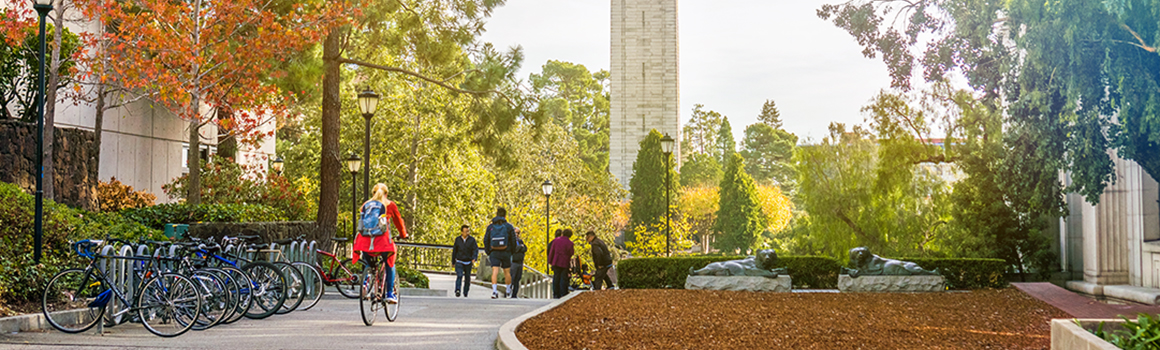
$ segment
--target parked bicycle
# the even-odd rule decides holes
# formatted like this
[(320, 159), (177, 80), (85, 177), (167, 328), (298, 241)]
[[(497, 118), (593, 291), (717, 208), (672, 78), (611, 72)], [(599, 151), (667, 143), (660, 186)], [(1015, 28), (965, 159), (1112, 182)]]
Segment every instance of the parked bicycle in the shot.
[[(315, 266), (321, 277), (322, 281), (325, 286), (333, 286), (337, 289), (339, 293), (345, 297), (353, 299), (359, 298), (361, 286), (361, 276), (363, 271), (362, 264), (357, 262), (352, 262), (350, 258), (339, 258), (336, 254), (321, 249), (317, 249)], [(337, 248), (339, 244), (344, 244), (350, 240), (350, 238), (335, 237), (330, 239), (336, 243), (336, 251), (344, 251)]]

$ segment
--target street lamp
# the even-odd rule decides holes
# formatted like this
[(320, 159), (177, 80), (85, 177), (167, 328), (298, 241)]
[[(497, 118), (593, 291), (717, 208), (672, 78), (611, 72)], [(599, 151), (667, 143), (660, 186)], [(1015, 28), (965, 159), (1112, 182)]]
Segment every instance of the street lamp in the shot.
[(671, 244), (670, 203), (671, 181), (671, 168), (669, 164), (674, 145), (674, 139), (666, 133), (660, 141), (664, 155), (665, 164), (666, 184), (666, 250), (670, 256), (671, 254)]
[(550, 221), (550, 197), (553, 191), (553, 184), (549, 179), (542, 183), (542, 191), (546, 198), (546, 217), (545, 234), (547, 243), (545, 252), (546, 254), (546, 271), (550, 270), (550, 263), (547, 256), (548, 248), (551, 244)]
[(368, 88), (358, 94), (358, 106), (365, 120), (364, 157), (368, 162), (364, 165), (368, 168), (364, 170), (364, 188), (365, 196), (364, 200), (368, 200), (370, 195), (369, 190), (370, 189), (369, 180), (370, 146), (371, 119), (376, 111), (380, 96), (372, 90)]
[(346, 165), (352, 176), (352, 215), (353, 219), (352, 226), (352, 239), (357, 233), (357, 224), (359, 220), (357, 206), (357, 173), (361, 166), (362, 161), (356, 153), (352, 152), (349, 157), (345, 159)]
[(279, 176), (282, 174), (284, 167), (284, 161), (279, 155), (272, 163), (272, 168)]
[(34, 221), (34, 262), (39, 263), (42, 256), (43, 218), (43, 179), (44, 163), (43, 154), (45, 87), (45, 74), (44, 70), (45, 64), (46, 42), (45, 38), (46, 16), (53, 8), (53, 0), (35, 0), (34, 7), (39, 15), (39, 42), (40, 40), (36, 104), (38, 117), (37, 125), (36, 172), (35, 210)]

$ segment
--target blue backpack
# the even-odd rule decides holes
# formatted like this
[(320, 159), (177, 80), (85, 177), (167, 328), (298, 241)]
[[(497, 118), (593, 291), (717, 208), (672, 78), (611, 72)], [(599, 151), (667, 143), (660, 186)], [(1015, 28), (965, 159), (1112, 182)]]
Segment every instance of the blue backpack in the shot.
[(360, 221), (360, 235), (364, 236), (373, 237), (380, 236), (389, 231), (390, 225), (385, 225), (381, 223), (380, 219), (386, 212), (386, 206), (381, 202), (373, 200), (364, 204)]
[(506, 223), (494, 223), (489, 227), (490, 235), (490, 246), (492, 250), (507, 250), (510, 232)]

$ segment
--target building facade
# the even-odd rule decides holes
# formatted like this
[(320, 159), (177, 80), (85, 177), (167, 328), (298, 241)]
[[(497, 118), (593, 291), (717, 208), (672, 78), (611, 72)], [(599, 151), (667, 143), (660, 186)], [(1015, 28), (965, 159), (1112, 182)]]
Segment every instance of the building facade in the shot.
[[(679, 48), (676, 0), (612, 0), (611, 5), (610, 156), (610, 171), (626, 189), (631, 178), (640, 142), (653, 128), (680, 141), (679, 92)], [(679, 168), (680, 146), (677, 141), (674, 152)]]

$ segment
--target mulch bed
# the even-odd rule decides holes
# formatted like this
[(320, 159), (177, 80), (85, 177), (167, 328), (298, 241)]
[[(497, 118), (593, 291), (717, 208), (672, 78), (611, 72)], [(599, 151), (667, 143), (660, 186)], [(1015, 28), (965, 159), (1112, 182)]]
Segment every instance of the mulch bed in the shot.
[(1013, 288), (999, 290), (921, 294), (825, 293), (766, 293), (678, 290), (625, 290), (586, 292), (551, 310), (526, 321), (516, 331), (517, 338), (530, 349), (900, 349), (1050, 349), (1050, 319), (1071, 317), (1062, 311)]

